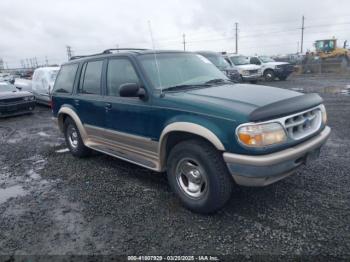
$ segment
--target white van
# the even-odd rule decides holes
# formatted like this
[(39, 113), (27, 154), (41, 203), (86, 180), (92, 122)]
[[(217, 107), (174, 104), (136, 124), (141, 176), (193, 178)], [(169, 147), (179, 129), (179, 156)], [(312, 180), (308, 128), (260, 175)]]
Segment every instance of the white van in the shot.
[(32, 79), (32, 91), (35, 97), (37, 102), (49, 105), (51, 100), (50, 96), (57, 75), (60, 68), (58, 67), (43, 67), (35, 70)]

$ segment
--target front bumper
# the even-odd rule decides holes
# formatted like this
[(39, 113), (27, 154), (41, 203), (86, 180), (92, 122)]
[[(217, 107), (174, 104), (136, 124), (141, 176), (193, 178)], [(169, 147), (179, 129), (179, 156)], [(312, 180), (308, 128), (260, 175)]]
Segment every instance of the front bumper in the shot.
[(242, 75), (243, 80), (246, 81), (251, 81), (258, 80), (261, 76), (260, 72), (259, 74), (246, 75)]
[(30, 113), (34, 110), (35, 106), (35, 101), (28, 101), (26, 102), (20, 102), (8, 104), (1, 104), (0, 107), (0, 118), (2, 117), (6, 117), (24, 114)]
[(307, 157), (313, 153), (318, 152), (321, 147), (327, 140), (331, 131), (330, 127), (326, 126), (323, 131), (316, 136), (302, 143), (290, 148), (278, 152), (265, 155), (259, 155), (255, 156), (251, 155), (244, 155), (229, 153), (227, 152), (223, 153), (223, 157), (233, 178), (237, 184), (245, 186), (266, 186), (293, 174), (296, 169), (306, 162)]

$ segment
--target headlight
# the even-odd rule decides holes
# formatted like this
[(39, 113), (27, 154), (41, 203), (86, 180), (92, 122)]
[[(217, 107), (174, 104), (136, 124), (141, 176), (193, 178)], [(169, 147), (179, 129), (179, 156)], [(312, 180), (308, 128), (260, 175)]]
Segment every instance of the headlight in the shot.
[(322, 104), (320, 107), (322, 114), (322, 122), (325, 126), (327, 122), (327, 113), (324, 105)]
[(264, 124), (257, 124), (245, 125), (239, 126), (236, 130), (236, 134), (238, 139), (240, 143), (246, 146), (253, 147), (262, 147), (280, 143), (286, 140), (287, 136), (282, 126), (278, 123), (268, 123)]
[(23, 100), (26, 101), (30, 101), (34, 100), (34, 96), (26, 96), (28, 97), (24, 97)]

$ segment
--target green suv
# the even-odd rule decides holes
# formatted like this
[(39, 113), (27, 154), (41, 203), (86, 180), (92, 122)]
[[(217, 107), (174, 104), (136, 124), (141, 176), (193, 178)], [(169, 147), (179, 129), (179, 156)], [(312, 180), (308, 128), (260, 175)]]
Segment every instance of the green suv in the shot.
[(215, 212), (224, 206), (231, 196), (232, 189), (235, 185), (252, 186), (263, 186), (268, 185), (290, 175), (299, 167), (318, 156), (321, 147), (329, 137), (330, 129), (326, 124), (327, 118), (322, 99), (316, 94), (305, 94), (273, 87), (244, 84), (234, 84), (206, 58), (196, 53), (175, 51), (128, 50), (107, 50), (100, 54), (74, 59), (62, 65), (55, 84), (52, 99), (53, 114), (72, 154), (78, 157), (88, 156), (93, 149), (158, 172), (166, 171), (169, 183), (172, 189), (186, 207), (196, 212), (205, 213)]

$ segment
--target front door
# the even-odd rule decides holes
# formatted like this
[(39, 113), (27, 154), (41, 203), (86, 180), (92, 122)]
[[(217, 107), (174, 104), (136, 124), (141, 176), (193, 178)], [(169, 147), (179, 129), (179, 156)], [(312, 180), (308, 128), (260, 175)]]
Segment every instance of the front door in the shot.
[(149, 101), (145, 101), (137, 97), (119, 97), (119, 88), (122, 84), (129, 83), (136, 83), (142, 86), (142, 84), (132, 63), (127, 57), (123, 58), (113, 58), (109, 59), (107, 67), (106, 88), (106, 105), (110, 107), (107, 111), (106, 115), (107, 127), (108, 129), (130, 135), (140, 136), (146, 138), (151, 138), (152, 114), (153, 111)]

